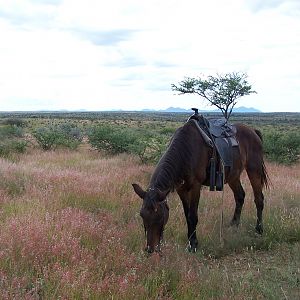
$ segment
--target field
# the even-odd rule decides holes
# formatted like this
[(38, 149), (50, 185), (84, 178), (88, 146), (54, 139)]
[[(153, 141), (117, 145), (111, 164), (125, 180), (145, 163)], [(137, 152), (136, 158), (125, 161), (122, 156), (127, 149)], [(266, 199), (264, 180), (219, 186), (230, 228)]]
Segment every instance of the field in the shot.
[[(300, 163), (287, 166), (267, 161), (266, 165), (272, 183), (269, 190), (265, 191), (264, 233), (261, 237), (255, 234), (256, 211), (249, 183), (245, 173), (242, 178), (246, 196), (240, 227), (235, 229), (228, 226), (233, 213), (234, 205), (233, 195), (226, 185), (223, 204), (221, 192), (210, 192), (203, 187), (200, 202), (197, 232), (200, 245), (197, 254), (187, 253), (186, 225), (180, 201), (176, 193), (169, 196), (170, 218), (166, 228), (162, 253), (149, 256), (143, 251), (145, 244), (142, 222), (139, 213), (141, 203), (130, 184), (137, 181), (145, 188), (154, 169), (154, 164), (143, 164), (137, 156), (128, 154), (109, 155), (92, 149), (85, 140), (77, 150), (57, 149), (53, 151), (44, 151), (33, 145), (25, 153), (6, 158), (0, 158), (0, 299), (300, 299)], [(186, 115), (159, 115), (114, 114), (90, 115), (86, 113), (72, 115), (59, 113), (55, 115), (36, 114), (20, 115), (29, 123), (27, 131), (40, 125), (65, 120), (77, 122), (83, 127), (96, 123), (113, 122), (132, 126), (176, 128), (186, 119)], [(235, 116), (236, 120), (261, 128), (271, 126), (300, 128), (298, 114), (278, 114), (271, 116)], [(220, 240), (220, 223), (222, 210), (224, 214), (223, 244)], [(0, 118), (21, 117), (16, 114), (6, 115), (2, 113)]]

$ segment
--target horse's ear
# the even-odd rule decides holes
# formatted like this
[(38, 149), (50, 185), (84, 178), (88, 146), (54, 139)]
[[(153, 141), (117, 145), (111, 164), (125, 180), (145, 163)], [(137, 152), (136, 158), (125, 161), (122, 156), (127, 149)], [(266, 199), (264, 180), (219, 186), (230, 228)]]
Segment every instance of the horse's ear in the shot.
[(144, 198), (146, 194), (146, 192), (137, 184), (133, 183), (132, 185), (134, 190), (138, 196), (142, 199), (144, 199)]

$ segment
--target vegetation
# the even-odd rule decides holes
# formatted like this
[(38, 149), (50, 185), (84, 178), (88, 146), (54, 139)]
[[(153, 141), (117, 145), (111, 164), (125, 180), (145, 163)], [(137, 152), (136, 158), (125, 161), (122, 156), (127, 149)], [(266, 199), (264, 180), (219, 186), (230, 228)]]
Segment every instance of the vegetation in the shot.
[(79, 145), (82, 140), (82, 135), (80, 129), (67, 123), (64, 123), (56, 126), (44, 127), (37, 128), (33, 133), (33, 137), (34, 136), (37, 142), (43, 150), (47, 150), (54, 149), (60, 146), (65, 147), (72, 149), (76, 149)]
[(166, 145), (166, 140), (162, 134), (154, 134), (145, 130), (108, 125), (103, 125), (101, 126), (93, 127), (88, 134), (90, 144), (97, 150), (103, 150), (111, 154), (129, 153), (138, 155), (142, 163), (150, 162), (154, 162), (158, 160), (162, 153), (165, 149)]
[[(203, 189), (200, 203), (198, 233), (200, 245), (199, 252), (191, 254), (186, 251), (186, 225), (182, 207), (176, 193), (169, 196), (170, 219), (166, 227), (163, 254), (149, 257), (144, 253), (144, 237), (141, 219), (138, 214), (141, 204), (132, 190), (131, 183), (137, 181), (146, 186), (154, 166), (141, 164), (135, 155), (121, 154), (110, 157), (82, 146), (76, 151), (31, 149), (15, 163), (0, 159), (0, 220), (1, 224), (0, 239), (0, 293), (2, 299), (286, 299), (298, 299), (300, 285), (300, 195), (298, 186), (300, 173), (299, 165), (287, 167), (272, 163), (266, 163), (273, 185), (265, 194), (266, 202), (264, 213), (265, 232), (263, 236), (254, 235), (255, 207), (249, 182), (245, 175), (242, 179), (246, 193), (246, 199), (239, 230), (227, 227), (233, 212), (233, 196), (229, 188), (225, 188), (223, 205), (219, 194)], [(220, 244), (219, 236), (220, 214), (223, 207), (224, 216), (224, 245)]]
[(295, 163), (299, 160), (300, 152), (300, 132), (292, 130), (285, 132), (280, 131), (272, 129), (265, 132), (264, 135), (264, 149), (266, 153), (267, 158), (272, 161), (285, 164), (291, 164)]
[(237, 99), (243, 96), (248, 95), (252, 93), (256, 93), (248, 82), (247, 79), (247, 74), (243, 73), (232, 72), (224, 75), (208, 76), (206, 80), (200, 77), (196, 78), (192, 78), (188, 77), (181, 81), (178, 85), (172, 84), (172, 90), (180, 93), (181, 94), (196, 94), (202, 97), (208, 101), (212, 106), (216, 106), (222, 113), (225, 118), (229, 119), (230, 116), (234, 107), (237, 103)]
[(26, 127), (26, 123), (23, 119), (17, 118), (9, 118), (5, 119), (3, 123), (4, 125), (8, 125), (16, 127), (22, 127), (20, 128)]
[(27, 145), (27, 141), (23, 139), (24, 135), (23, 128), (21, 127), (15, 126), (15, 124), (9, 124), (9, 121), (8, 123), (4, 123), (5, 125), (0, 126), (0, 157), (11, 157), (13, 154), (18, 153), (23, 153), (26, 151)]
[[(142, 163), (155, 163), (159, 159), (175, 130), (185, 122), (190, 115), (185, 113), (123, 112), (89, 112), (67, 113), (0, 113), (0, 156), (8, 157), (14, 153), (24, 153), (29, 146), (33, 148), (36, 144), (45, 150), (61, 148), (77, 149), (83, 141), (83, 137), (87, 136), (90, 145), (99, 151), (104, 151), (108, 154), (125, 153), (137, 155)], [(285, 164), (293, 164), (299, 160), (300, 152), (299, 145), (300, 113), (262, 113), (256, 114), (252, 113), (242, 114), (232, 113), (231, 118), (232, 122), (241, 122), (253, 127), (260, 129), (263, 133), (266, 156), (269, 160)], [(220, 117), (220, 113), (207, 113), (207, 117)]]
[[(173, 133), (187, 118), (188, 114), (128, 113), (82, 113), (9, 114), (1, 115), (0, 135), (1, 139), (0, 145), (19, 144), (0, 152), (5, 158), (0, 158), (0, 291), (1, 299), (268, 299), (298, 299), (300, 286), (300, 234), (299, 151), (300, 114), (232, 114), (232, 120), (245, 123), (262, 130), (268, 158), (267, 167), (272, 184), (271, 189), (265, 192), (266, 200), (264, 214), (265, 231), (262, 237), (255, 235), (252, 226), (255, 222), (255, 207), (250, 184), (246, 176), (242, 177), (246, 197), (239, 230), (227, 227), (233, 212), (234, 202), (230, 189), (225, 187), (223, 205), (219, 193), (210, 192), (204, 188), (200, 199), (198, 234), (200, 245), (199, 252), (193, 255), (186, 251), (186, 225), (182, 207), (176, 193), (169, 196), (170, 218), (166, 228), (162, 255), (153, 254), (150, 258), (144, 252), (144, 237), (141, 219), (138, 214), (141, 204), (132, 190), (131, 182), (140, 182), (145, 188), (153, 171), (153, 164), (157, 161)], [(223, 233), (224, 244), (220, 242), (219, 234), (221, 210), (224, 216)], [(25, 126), (17, 126), (18, 121), (8, 122), (19, 118), (24, 121)], [(11, 153), (17, 153), (20, 157), (11, 161)], [(56, 151), (43, 151), (44, 147)], [(73, 142), (78, 146), (68, 147)]]

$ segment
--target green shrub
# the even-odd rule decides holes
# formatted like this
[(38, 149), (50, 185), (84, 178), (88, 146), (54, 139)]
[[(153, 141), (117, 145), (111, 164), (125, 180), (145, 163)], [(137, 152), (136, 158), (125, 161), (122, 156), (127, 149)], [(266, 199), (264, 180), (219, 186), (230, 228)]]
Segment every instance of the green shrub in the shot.
[(81, 131), (78, 127), (73, 124), (69, 123), (63, 123), (58, 126), (58, 131), (60, 131), (64, 137), (69, 139), (74, 140), (81, 142), (83, 138), (82, 132)]
[(63, 147), (68, 148), (72, 150), (76, 150), (80, 144), (82, 142), (76, 139), (71, 138), (64, 136), (63, 136), (59, 138), (56, 145), (58, 147)]
[(14, 152), (21, 153), (25, 153), (26, 150), (28, 145), (28, 142), (24, 140), (13, 140), (11, 143), (11, 148)]
[(59, 138), (60, 140), (60, 135), (58, 131), (54, 128), (50, 127), (42, 127), (37, 129), (36, 129), (33, 135), (35, 138), (40, 147), (44, 150), (49, 150), (55, 148), (58, 144)]
[(39, 128), (34, 131), (33, 135), (38, 143), (42, 149), (46, 150), (55, 149), (60, 146), (65, 147), (72, 149), (76, 149), (82, 141), (82, 136), (81, 132), (79, 128), (71, 124), (65, 123), (67, 124), (61, 124), (57, 126), (43, 127)]
[(160, 128), (160, 133), (165, 135), (172, 136), (174, 133), (176, 129), (171, 127), (165, 127), (161, 129)]
[(10, 125), (0, 126), (0, 139), (2, 140), (8, 138), (23, 137), (23, 129), (19, 127)]
[(266, 153), (267, 158), (272, 161), (285, 164), (291, 164), (297, 162), (299, 158), (300, 152), (300, 133), (296, 131), (282, 132), (283, 131), (270, 130), (272, 131), (265, 132), (263, 136), (264, 138), (264, 149)]
[(0, 143), (0, 157), (7, 157), (9, 155), (10, 151), (10, 148), (6, 145), (8, 144)]
[(93, 148), (97, 149), (99, 151), (103, 150), (109, 153), (114, 154), (130, 152), (131, 145), (133, 145), (138, 139), (137, 135), (135, 134), (133, 130), (124, 128), (120, 128), (115, 126), (104, 125), (102, 126), (93, 127), (88, 133), (88, 137), (89, 141)]
[(99, 151), (105, 151), (110, 154), (127, 153), (138, 155), (143, 163), (152, 162), (156, 162), (159, 158), (165, 148), (166, 141), (164, 136), (140, 129), (127, 128), (105, 125), (101, 126), (93, 127), (88, 133), (89, 142), (91, 146)]
[(3, 157), (9, 157), (11, 153), (25, 153), (26, 150), (28, 145), (27, 141), (21, 140), (17, 140), (5, 139), (0, 142), (0, 156)]
[(27, 123), (27, 122), (22, 119), (18, 118), (9, 118), (5, 120), (4, 119), (3, 124), (17, 127), (26, 127)]
[(160, 158), (165, 150), (167, 141), (165, 137), (159, 135), (149, 134), (143, 134), (145, 135), (141, 135), (140, 139), (135, 143), (130, 146), (131, 153), (138, 155), (140, 159), (143, 163), (156, 163)]
[(27, 145), (27, 141), (21, 139), (19, 139), (23, 137), (23, 128), (12, 125), (3, 125), (5, 126), (0, 126), (0, 156), (3, 157), (8, 157), (13, 153), (23, 153), (26, 151)]

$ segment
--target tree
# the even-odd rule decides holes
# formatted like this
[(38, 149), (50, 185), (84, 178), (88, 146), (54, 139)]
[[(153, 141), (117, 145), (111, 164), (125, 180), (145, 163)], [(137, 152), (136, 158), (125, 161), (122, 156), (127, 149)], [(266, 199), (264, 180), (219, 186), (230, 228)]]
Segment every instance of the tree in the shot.
[(209, 101), (212, 106), (216, 106), (219, 110), (220, 109), (224, 117), (228, 120), (232, 112), (233, 108), (237, 103), (237, 99), (243, 96), (248, 95), (252, 93), (257, 93), (252, 90), (252, 86), (248, 83), (247, 78), (248, 77), (246, 73), (232, 72), (224, 75), (208, 76), (207, 79), (197, 78), (193, 78), (187, 77), (177, 85), (173, 84), (171, 86), (173, 91), (179, 92), (179, 94), (197, 94), (202, 97)]

